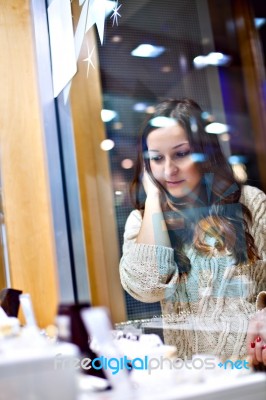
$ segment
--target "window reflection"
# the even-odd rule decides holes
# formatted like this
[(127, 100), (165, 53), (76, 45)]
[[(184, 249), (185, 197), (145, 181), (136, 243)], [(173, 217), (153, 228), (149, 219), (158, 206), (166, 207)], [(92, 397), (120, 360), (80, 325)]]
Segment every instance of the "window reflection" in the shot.
[[(240, 100), (243, 96), (243, 82), (237, 37), (232, 26), (234, 19), (229, 2), (223, 2), (218, 8), (204, 1), (189, 2), (180, 0), (175, 2), (165, 1), (126, 2), (123, 6), (123, 15), (115, 29), (107, 22), (105, 33), (105, 45), (99, 47), (99, 52), (103, 93), (104, 108), (116, 111), (115, 119), (106, 123), (107, 137), (115, 142), (115, 147), (109, 152), (113, 181), (113, 187), (120, 246), (122, 249), (124, 226), (128, 215), (132, 208), (128, 187), (133, 175), (133, 168), (124, 168), (125, 160), (131, 160), (135, 165), (137, 138), (145, 117), (154, 111), (154, 107), (161, 99), (189, 97), (194, 99), (202, 106), (206, 120), (209, 124), (209, 129), (224, 129), (219, 132), (219, 142), (232, 167), (236, 178), (245, 183), (260, 187), (250, 120), (245, 104)], [(149, 318), (161, 312), (159, 304), (144, 304), (135, 300), (126, 293), (128, 319)], [(141, 48), (142, 44), (163, 48), (162, 52), (154, 57), (148, 54), (136, 57), (131, 55), (134, 49)], [(204, 68), (196, 68), (194, 60), (200, 55), (208, 56), (212, 62), (215, 55), (224, 62), (226, 55), (226, 61), (221, 66), (218, 62), (205, 63)], [(220, 41), (220, 34), (227, 40)]]

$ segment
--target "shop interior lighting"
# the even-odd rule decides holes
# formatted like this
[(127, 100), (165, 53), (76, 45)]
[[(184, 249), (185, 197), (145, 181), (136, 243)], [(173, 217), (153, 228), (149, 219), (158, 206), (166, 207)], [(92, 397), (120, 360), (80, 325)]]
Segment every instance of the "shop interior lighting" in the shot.
[(217, 66), (221, 66), (226, 65), (230, 62), (231, 58), (231, 57), (222, 53), (218, 52), (212, 52), (205, 56), (201, 55), (194, 58), (193, 63), (196, 69), (204, 68), (205, 67), (209, 65)]
[(206, 156), (202, 153), (193, 153), (192, 152), (191, 157), (194, 162), (202, 162), (206, 160)]
[(230, 135), (228, 133), (224, 133), (220, 135), (220, 137), (221, 141), (225, 142), (229, 142), (230, 140)]
[(233, 155), (229, 157), (228, 160), (231, 165), (237, 164), (241, 164), (239, 163), (245, 164), (247, 162), (247, 158), (245, 156), (239, 155)]
[(131, 52), (132, 57), (133, 56), (140, 57), (155, 58), (159, 56), (165, 51), (165, 47), (161, 46), (156, 46), (149, 44), (141, 44)]
[(172, 72), (172, 67), (170, 65), (166, 65), (161, 68), (161, 72), (165, 73), (169, 73)]
[(101, 149), (105, 151), (109, 151), (114, 148), (115, 144), (113, 140), (109, 139), (106, 139), (102, 141), (100, 145)]
[(118, 43), (122, 41), (123, 40), (122, 36), (118, 35), (116, 35), (112, 37), (111, 41), (114, 43)]
[(123, 169), (131, 169), (134, 165), (134, 164), (133, 160), (129, 159), (124, 159), (123, 161), (122, 159), (121, 165)]
[(133, 107), (134, 111), (139, 112), (145, 112), (148, 106), (147, 103), (138, 102), (140, 103), (135, 103)]
[(113, 11), (116, 5), (116, 1), (106, 0), (105, 1), (105, 18), (107, 18)]
[(154, 118), (149, 121), (150, 125), (157, 128), (163, 128), (173, 126), (177, 124), (175, 119), (173, 118), (161, 116), (159, 116)]
[(266, 23), (266, 18), (255, 18), (255, 27), (258, 29)]
[(121, 130), (123, 127), (123, 123), (119, 121), (115, 122), (114, 122), (112, 127), (113, 127), (114, 130)]
[(205, 127), (205, 131), (208, 133), (215, 134), (220, 134), (227, 133), (228, 131), (228, 126), (225, 124), (220, 123), (216, 122), (214, 122), (209, 124)]
[(148, 106), (146, 109), (146, 113), (149, 114), (153, 114), (155, 111), (155, 107), (153, 106)]
[(201, 115), (202, 118), (207, 121), (212, 122), (214, 121), (214, 116), (208, 112), (207, 111), (203, 111)]
[(102, 121), (106, 123), (112, 121), (116, 116), (117, 118), (117, 112), (113, 111), (114, 110), (103, 109), (101, 112), (101, 117)]

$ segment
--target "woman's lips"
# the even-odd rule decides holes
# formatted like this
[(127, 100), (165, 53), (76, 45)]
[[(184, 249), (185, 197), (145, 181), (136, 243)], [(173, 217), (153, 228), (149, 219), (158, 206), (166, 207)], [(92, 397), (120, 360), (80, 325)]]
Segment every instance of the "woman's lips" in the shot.
[(184, 180), (180, 180), (178, 181), (166, 181), (167, 186), (177, 186), (186, 181)]

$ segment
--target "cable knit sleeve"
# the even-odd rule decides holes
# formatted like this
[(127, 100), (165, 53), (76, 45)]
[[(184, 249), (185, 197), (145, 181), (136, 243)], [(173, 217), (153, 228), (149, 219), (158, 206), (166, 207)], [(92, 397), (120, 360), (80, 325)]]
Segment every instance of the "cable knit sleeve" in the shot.
[(137, 210), (133, 210), (129, 216), (125, 226), (123, 250), (123, 254), (120, 263), (120, 276), (122, 285), (129, 294), (136, 299), (145, 302), (155, 302), (166, 299), (172, 295), (175, 291), (178, 280), (178, 270), (174, 260), (174, 252), (172, 248), (162, 246), (136, 243), (136, 239), (141, 227), (142, 218), (141, 213)]
[(247, 206), (251, 213), (252, 217), (252, 224), (248, 224), (249, 226), (250, 232), (253, 237), (261, 259), (266, 261), (266, 197), (265, 193), (258, 189), (254, 187), (248, 186), (244, 186), (242, 194), (240, 201)]
[(255, 244), (258, 250), (259, 255), (261, 260), (257, 261), (256, 265), (253, 271), (252, 277), (257, 284), (257, 298), (256, 305), (257, 309), (262, 309), (260, 308), (266, 307), (266, 291), (265, 293), (266, 285), (266, 195), (260, 190), (254, 187), (248, 186), (244, 186), (241, 198), (241, 202), (245, 204), (251, 212), (252, 216), (252, 223), (248, 224), (250, 232), (254, 239)]

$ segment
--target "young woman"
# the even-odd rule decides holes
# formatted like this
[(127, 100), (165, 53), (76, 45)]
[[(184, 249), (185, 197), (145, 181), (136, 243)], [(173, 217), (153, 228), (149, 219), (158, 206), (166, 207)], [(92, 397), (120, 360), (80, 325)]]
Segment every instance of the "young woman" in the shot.
[[(176, 345), (179, 357), (188, 358), (197, 353), (213, 354), (223, 359), (246, 357), (246, 337), (249, 319), (255, 313), (257, 294), (266, 288), (266, 195), (255, 187), (241, 186), (236, 180), (229, 164), (222, 152), (216, 135), (205, 132), (200, 106), (190, 99), (165, 101), (159, 104), (146, 123), (141, 136), (135, 176), (131, 187), (135, 208), (129, 216), (125, 227), (123, 253), (120, 264), (120, 277), (124, 289), (136, 299), (145, 302), (156, 302), (160, 300), (165, 323), (164, 336), (166, 344)], [(142, 201), (142, 184), (147, 197)]]

